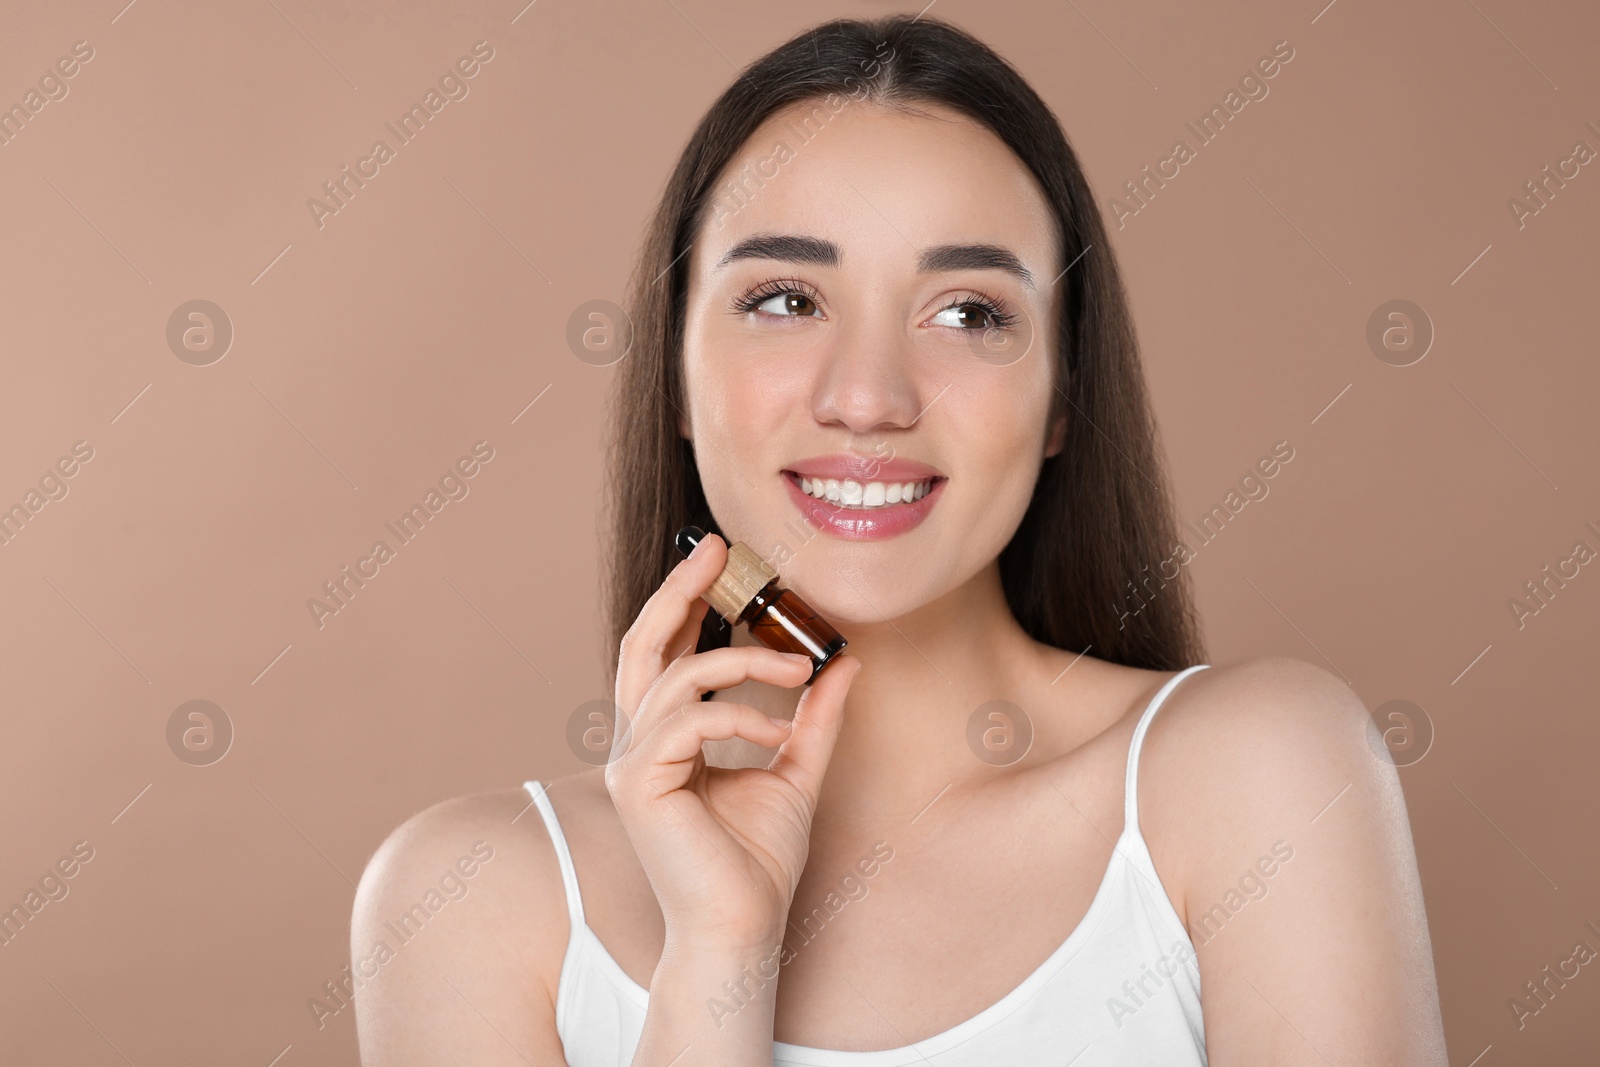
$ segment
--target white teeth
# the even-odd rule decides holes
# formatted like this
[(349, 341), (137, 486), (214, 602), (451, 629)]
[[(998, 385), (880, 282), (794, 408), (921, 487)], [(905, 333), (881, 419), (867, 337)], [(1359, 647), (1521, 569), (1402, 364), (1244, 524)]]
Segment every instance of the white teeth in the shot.
[(863, 484), (853, 479), (829, 479), (800, 477), (799, 484), (803, 493), (845, 507), (861, 509), (879, 508), (920, 500), (931, 489), (932, 479), (902, 483), (868, 482)]

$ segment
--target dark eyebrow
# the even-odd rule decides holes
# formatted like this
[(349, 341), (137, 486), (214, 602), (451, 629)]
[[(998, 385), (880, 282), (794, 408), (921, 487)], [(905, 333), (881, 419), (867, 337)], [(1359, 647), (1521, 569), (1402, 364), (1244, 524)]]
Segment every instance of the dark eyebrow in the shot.
[[(758, 234), (740, 241), (718, 261), (717, 270), (738, 259), (759, 258), (826, 267), (837, 267), (842, 259), (842, 252), (836, 244), (824, 239), (800, 235)], [(923, 249), (918, 258), (918, 272), (933, 273), (969, 269), (998, 269), (1014, 275), (1030, 288), (1034, 287), (1031, 273), (1014, 253), (1000, 246), (987, 244), (949, 244)]]
[(997, 269), (1013, 274), (1030, 288), (1034, 288), (1031, 274), (1014, 253), (1000, 246), (985, 244), (950, 244), (925, 249), (920, 253), (918, 269), (923, 272), (937, 272), (967, 269)]
[(836, 267), (842, 256), (837, 244), (824, 239), (798, 235), (758, 234), (741, 241), (726, 253), (716, 265), (719, 270), (732, 261), (749, 258), (759, 258), (826, 267)]

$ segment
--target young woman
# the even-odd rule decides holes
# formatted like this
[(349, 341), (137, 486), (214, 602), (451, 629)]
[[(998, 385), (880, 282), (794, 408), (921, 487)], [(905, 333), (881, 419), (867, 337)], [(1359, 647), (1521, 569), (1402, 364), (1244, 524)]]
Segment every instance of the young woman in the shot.
[[(351, 952), (360, 963), (359, 1034), (365, 1064), (933, 1065), (1446, 1064), (1431, 950), (1402, 791), (1359, 698), (1326, 671), (1286, 658), (1204, 669), (1123, 290), (1094, 198), (1054, 116), (1014, 70), (974, 38), (932, 17), (832, 22), (798, 36), (748, 68), (702, 119), (672, 176), (645, 245), (632, 296), (633, 348), (619, 365), (610, 462), (609, 602), (616, 702), (628, 724), (604, 767), (434, 806), (400, 827), (372, 859), (356, 899)], [(727, 627), (702, 597), (742, 539), (848, 638), (849, 648), (818, 672)], [(674, 550), (674, 532), (690, 523), (711, 532), (687, 560)], [(462, 902), (432, 906), (447, 878)]]

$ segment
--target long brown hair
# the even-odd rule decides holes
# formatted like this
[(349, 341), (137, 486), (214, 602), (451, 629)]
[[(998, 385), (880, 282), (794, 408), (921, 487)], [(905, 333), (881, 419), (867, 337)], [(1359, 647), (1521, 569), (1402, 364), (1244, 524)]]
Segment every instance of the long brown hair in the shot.
[[(1039, 642), (1142, 669), (1175, 670), (1201, 660), (1203, 652), (1184, 567), (1166, 574), (1178, 544), (1125, 293), (1092, 192), (1054, 115), (1014, 69), (983, 43), (945, 21), (901, 14), (874, 20), (840, 19), (801, 33), (747, 67), (702, 118), (679, 159), (648, 228), (629, 288), (632, 347), (619, 365), (610, 405), (604, 518), (607, 663), (613, 685), (622, 637), (678, 559), (672, 534), (689, 523), (720, 534), (704, 495), (690, 442), (677, 431), (684, 400), (682, 348), (689, 247), (697, 237), (721, 172), (765, 118), (788, 105), (846, 95), (892, 108), (941, 103), (993, 131), (1034, 174), (1054, 214), (1063, 254), (1055, 382), (1047, 425), (1068, 416), (1063, 450), (1044, 460), (1028, 510), (999, 560), (1004, 592), (1018, 623)], [(715, 612), (708, 612), (698, 651), (727, 644), (732, 633)]]

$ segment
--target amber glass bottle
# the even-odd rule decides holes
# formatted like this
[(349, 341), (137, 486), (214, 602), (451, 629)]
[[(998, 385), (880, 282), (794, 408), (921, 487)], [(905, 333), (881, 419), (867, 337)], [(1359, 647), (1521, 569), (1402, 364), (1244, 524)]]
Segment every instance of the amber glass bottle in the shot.
[[(777, 651), (809, 655), (814, 666), (806, 685), (846, 647), (848, 641), (794, 592), (779, 585), (779, 574), (742, 541), (729, 544), (727, 565), (704, 597), (729, 625), (746, 624), (751, 635), (762, 644)], [(706, 534), (699, 527), (686, 526), (675, 535), (676, 548), (686, 557)]]

